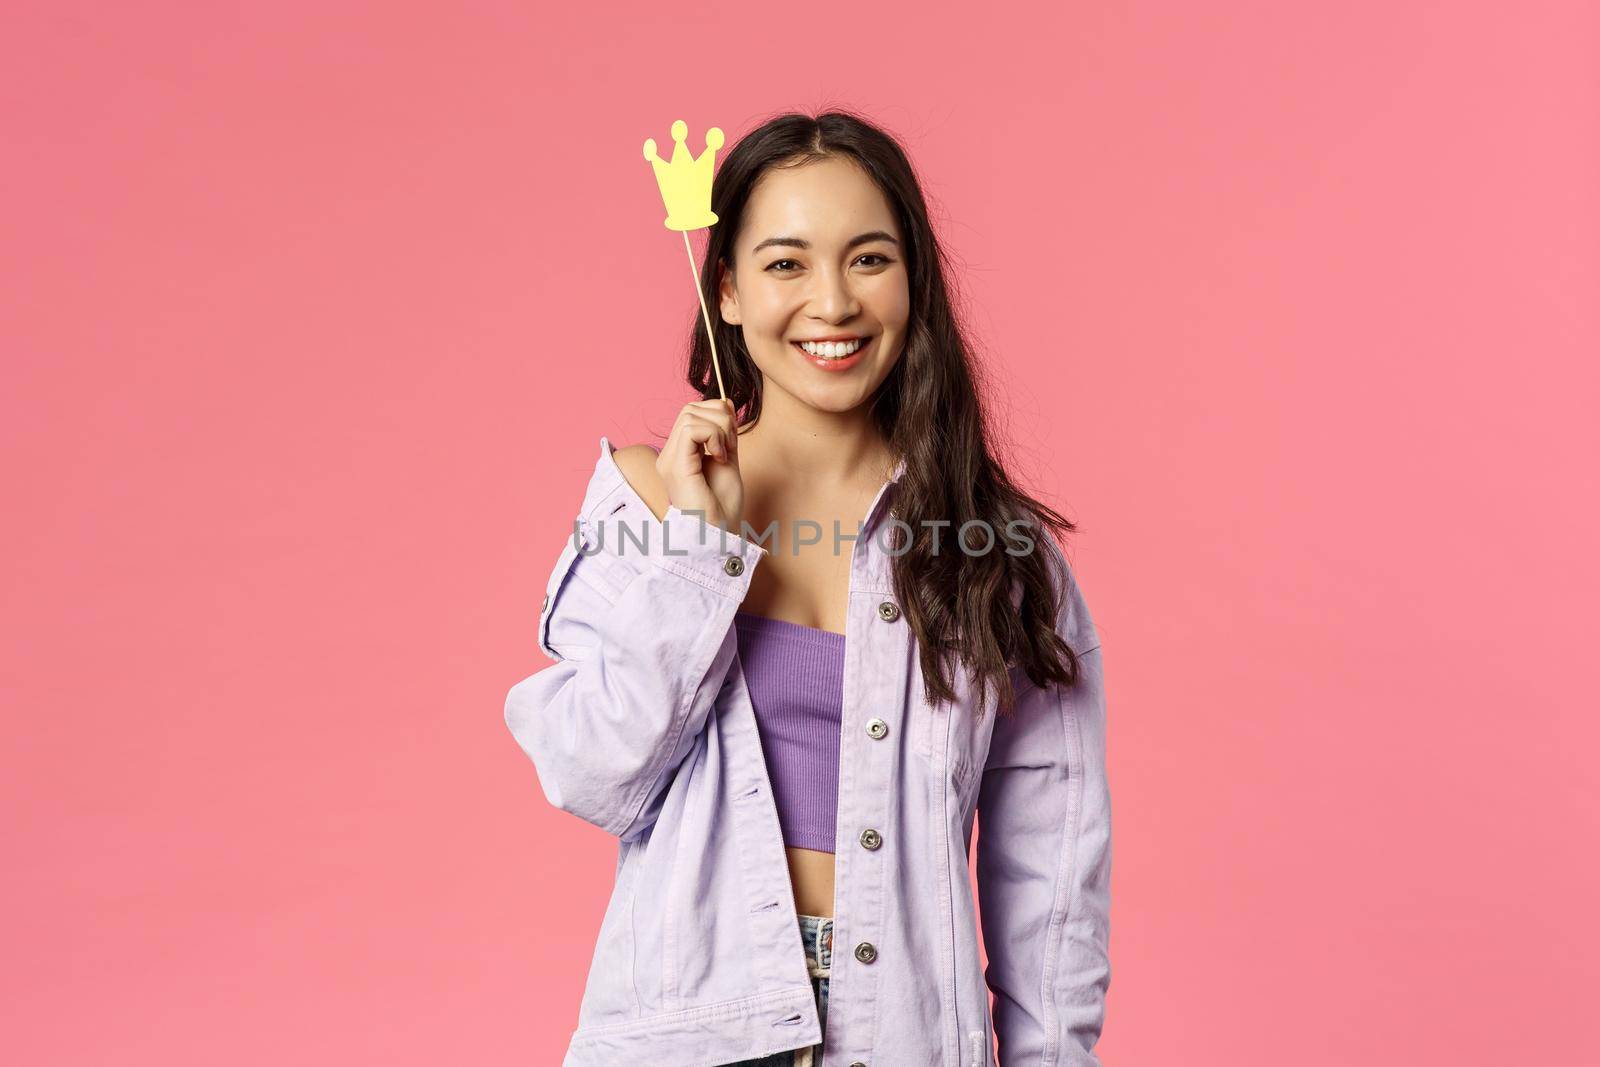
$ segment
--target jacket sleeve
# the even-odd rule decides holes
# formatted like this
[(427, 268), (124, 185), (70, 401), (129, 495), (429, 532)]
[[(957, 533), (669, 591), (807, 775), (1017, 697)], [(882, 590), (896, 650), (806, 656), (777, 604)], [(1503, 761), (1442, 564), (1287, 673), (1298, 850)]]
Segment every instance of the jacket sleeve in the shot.
[(550, 576), (539, 622), (539, 646), (555, 663), (512, 686), (505, 705), (505, 723), (533, 764), (549, 802), (625, 840), (649, 829), (675, 772), (703, 728), (737, 647), (730, 625), (766, 549), (671, 506), (659, 521), (612, 466), (598, 492), (593, 482), (586, 505)]
[(1111, 811), (1106, 765), (1106, 716), (1100, 641), (1076, 582), (1057, 548), (1052, 555), (1064, 579), (1065, 597), (1058, 615), (1058, 631), (1079, 656), (1080, 678), (1074, 687), (1036, 688), (1020, 670), (1014, 716), (997, 718), (980, 788), (977, 875), (987, 966), (985, 977), (994, 996), (993, 1017), (1002, 1067), (1017, 1065), (1100, 1065), (1094, 1049), (1101, 1033), (1110, 978), (1109, 929), (1111, 858)]

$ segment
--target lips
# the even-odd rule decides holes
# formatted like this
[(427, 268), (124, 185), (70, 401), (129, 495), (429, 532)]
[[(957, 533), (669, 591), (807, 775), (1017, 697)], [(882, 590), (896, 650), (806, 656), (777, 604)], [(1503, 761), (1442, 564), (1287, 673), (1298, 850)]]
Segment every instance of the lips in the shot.
[(838, 358), (830, 358), (813, 355), (805, 351), (798, 342), (790, 342), (792, 348), (806, 361), (821, 370), (837, 373), (847, 370), (859, 363), (877, 339), (876, 335), (867, 339), (849, 356)]

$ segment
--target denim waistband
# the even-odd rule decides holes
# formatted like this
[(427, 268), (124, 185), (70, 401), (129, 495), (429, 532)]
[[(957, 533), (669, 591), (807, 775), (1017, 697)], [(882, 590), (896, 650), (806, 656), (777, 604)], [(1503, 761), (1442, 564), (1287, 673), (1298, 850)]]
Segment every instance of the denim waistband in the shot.
[(799, 924), (809, 972), (812, 977), (828, 977), (831, 970), (834, 920), (830, 917), (799, 914)]

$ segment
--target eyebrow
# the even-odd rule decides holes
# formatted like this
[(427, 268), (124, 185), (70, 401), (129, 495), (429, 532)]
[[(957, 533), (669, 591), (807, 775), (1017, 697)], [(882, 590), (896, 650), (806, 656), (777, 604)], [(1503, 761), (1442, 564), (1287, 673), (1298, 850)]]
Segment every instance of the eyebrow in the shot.
[[(810, 242), (797, 237), (780, 236), (765, 239), (752, 249), (752, 255), (770, 246), (782, 246), (798, 248), (803, 250), (812, 248)], [(874, 241), (884, 241), (899, 246), (899, 240), (884, 230), (875, 230), (859, 234), (846, 242), (844, 249), (848, 250), (862, 244)]]

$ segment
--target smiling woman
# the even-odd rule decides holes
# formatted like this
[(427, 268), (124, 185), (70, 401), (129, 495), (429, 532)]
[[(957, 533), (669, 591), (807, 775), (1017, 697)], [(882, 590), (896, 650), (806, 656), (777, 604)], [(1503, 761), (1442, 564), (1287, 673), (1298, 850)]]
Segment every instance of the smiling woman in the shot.
[[(855, 115), (781, 116), (746, 135), (727, 153), (712, 189), (713, 226), (700, 272), (729, 400), (718, 400), (709, 337), (695, 320), (687, 378), (700, 398), (683, 406), (664, 442), (614, 449), (604, 437), (573, 541), (558, 554), (540, 617), (541, 648), (557, 663), (512, 688), (505, 716), (552, 802), (616, 834), (622, 851), (566, 1064), (811, 1065), (961, 1064), (1004, 1063), (1094, 1064), (1109, 979), (1110, 798), (1104, 771), (1104, 703), (1098, 634), (1056, 536), (1074, 526), (1014, 485), (991, 449), (969, 355), (946, 292), (942, 257), (911, 165), (893, 137)], [(967, 876), (974, 824), (982, 817), (977, 868), (988, 968), (981, 966), (976, 905)], [(618, 522), (643, 536), (606, 536)]]
[[(901, 356), (909, 314), (909, 285), (898, 220), (888, 198), (859, 163), (849, 156), (829, 156), (801, 166), (771, 167), (754, 183), (743, 209), (742, 233), (719, 266), (719, 299), (723, 322), (740, 328), (739, 342), (764, 379), (764, 396), (776, 389), (784, 394), (783, 405), (801, 404), (820, 411), (840, 414), (859, 407), (877, 390)], [(812, 370), (831, 372), (820, 378)]]

